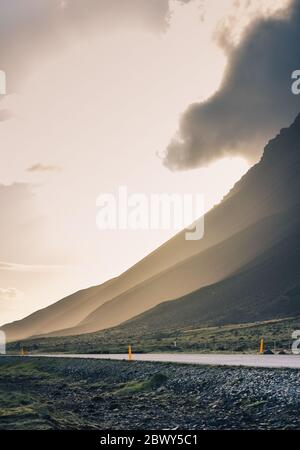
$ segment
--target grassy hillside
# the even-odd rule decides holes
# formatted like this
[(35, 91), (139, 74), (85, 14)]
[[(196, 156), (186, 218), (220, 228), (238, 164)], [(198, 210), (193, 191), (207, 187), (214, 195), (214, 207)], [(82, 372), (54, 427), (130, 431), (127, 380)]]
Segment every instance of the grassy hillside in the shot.
[(288, 351), (292, 340), (292, 332), (300, 328), (300, 315), (299, 317), (262, 322), (210, 327), (189, 327), (181, 329), (172, 328), (163, 331), (145, 330), (144, 331), (118, 327), (99, 332), (81, 336), (45, 338), (13, 343), (8, 346), (9, 352), (19, 352), (21, 345), (32, 353), (53, 352), (82, 353), (126, 353), (128, 344), (132, 344), (134, 352), (162, 352), (166, 351), (207, 352), (213, 351), (242, 352), (258, 352), (260, 338), (265, 338), (265, 345), (273, 349), (275, 344), (277, 351), (282, 350)]

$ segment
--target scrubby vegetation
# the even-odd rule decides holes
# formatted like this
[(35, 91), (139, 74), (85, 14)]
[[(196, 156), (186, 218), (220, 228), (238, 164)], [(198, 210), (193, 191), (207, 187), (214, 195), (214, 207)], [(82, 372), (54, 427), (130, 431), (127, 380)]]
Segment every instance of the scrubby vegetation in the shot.
[(300, 317), (293, 318), (261, 322), (211, 327), (176, 329), (136, 332), (131, 329), (122, 326), (94, 333), (77, 336), (54, 338), (43, 338), (14, 343), (8, 346), (9, 352), (18, 352), (22, 346), (31, 352), (103, 353), (126, 353), (128, 344), (133, 346), (134, 352), (194, 352), (258, 352), (260, 339), (264, 338), (265, 346), (276, 351), (289, 351), (292, 340), (292, 334), (295, 330), (300, 329)]

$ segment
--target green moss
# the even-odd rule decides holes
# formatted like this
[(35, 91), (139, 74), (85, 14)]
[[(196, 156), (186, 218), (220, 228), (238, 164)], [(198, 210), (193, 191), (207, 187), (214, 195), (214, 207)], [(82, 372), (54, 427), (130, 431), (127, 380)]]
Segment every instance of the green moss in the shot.
[(26, 416), (34, 414), (34, 411), (32, 407), (26, 406), (17, 406), (19, 407), (4, 408), (0, 408), (0, 417), (4, 418), (7, 417)]
[(156, 373), (150, 378), (146, 380), (140, 381), (132, 381), (125, 384), (122, 388), (117, 390), (115, 393), (118, 395), (129, 395), (151, 390), (156, 389), (165, 384), (168, 378), (163, 374), (159, 373)]
[(2, 379), (8, 378), (11, 382), (14, 379), (22, 377), (30, 378), (34, 379), (36, 378), (40, 379), (42, 378), (46, 378), (50, 375), (48, 373), (36, 367), (35, 363), (24, 359), (19, 362), (10, 364), (2, 365), (0, 374)]

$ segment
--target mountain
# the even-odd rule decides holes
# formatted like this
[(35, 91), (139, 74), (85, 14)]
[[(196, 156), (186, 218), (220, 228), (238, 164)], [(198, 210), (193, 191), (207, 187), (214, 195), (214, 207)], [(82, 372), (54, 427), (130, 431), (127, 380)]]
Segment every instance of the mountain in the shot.
[(142, 313), (165, 301), (175, 299), (200, 290), (204, 287), (231, 279), (270, 252), (288, 236), (292, 235), (291, 222), (298, 217), (298, 194), (300, 186), (299, 172), (300, 158), (299, 148), (300, 140), (300, 114), (291, 126), (282, 130), (265, 148), (261, 161), (250, 169), (246, 175), (239, 181), (219, 205), (205, 215), (205, 234), (203, 239), (198, 241), (186, 241), (184, 230), (120, 276), (101, 285), (78, 292), (24, 319), (2, 327), (7, 334), (8, 340), (14, 340), (42, 334), (65, 335), (86, 333), (117, 325)]
[(160, 291), (164, 286), (165, 292), (169, 292), (170, 298), (176, 298), (182, 292), (195, 289), (204, 279), (209, 284), (212, 279), (223, 279), (248, 263), (258, 259), (263, 249), (266, 251), (282, 240), (285, 235), (289, 234), (292, 225), (298, 229), (300, 224), (298, 219), (295, 226), (294, 217), (289, 214), (279, 214), (264, 219), (221, 243), (203, 252), (199, 255), (190, 258), (142, 284), (137, 286), (113, 300), (106, 303), (96, 310), (74, 329), (64, 331), (58, 335), (87, 333), (115, 325), (115, 319), (117, 315), (120, 322), (126, 321), (129, 309), (136, 303), (135, 311), (144, 311), (149, 309), (149, 305), (154, 303), (155, 297), (160, 298)]
[(134, 328), (136, 333), (143, 333), (150, 330), (178, 329), (182, 328), (214, 325), (234, 324), (248, 322), (263, 321), (273, 319), (300, 315), (300, 248), (297, 244), (300, 240), (300, 206), (275, 219), (280, 221), (289, 220), (291, 225), (286, 237), (282, 239), (261, 255), (245, 266), (236, 273), (219, 282), (200, 289), (179, 299), (163, 303), (137, 317), (126, 322), (121, 328)]

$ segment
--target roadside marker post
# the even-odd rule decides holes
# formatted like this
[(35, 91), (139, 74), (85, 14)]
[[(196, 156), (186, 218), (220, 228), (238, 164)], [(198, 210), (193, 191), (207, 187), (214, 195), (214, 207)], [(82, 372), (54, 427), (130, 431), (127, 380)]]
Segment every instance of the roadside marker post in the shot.
[(132, 347), (130, 344), (128, 347), (128, 360), (131, 361), (132, 359)]
[(262, 338), (260, 342), (260, 354), (263, 354), (264, 348), (264, 339)]

